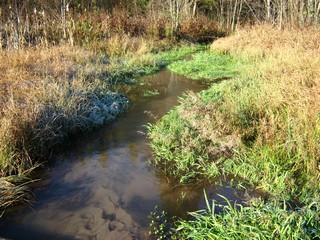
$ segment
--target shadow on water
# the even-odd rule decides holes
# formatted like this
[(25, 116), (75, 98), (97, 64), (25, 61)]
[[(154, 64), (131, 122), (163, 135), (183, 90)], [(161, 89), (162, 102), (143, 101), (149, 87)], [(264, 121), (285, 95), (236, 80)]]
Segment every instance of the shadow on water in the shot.
[[(145, 112), (151, 112), (153, 116), (161, 117), (178, 103), (177, 99), (184, 91), (191, 90), (197, 92), (207, 88), (204, 84), (188, 80), (165, 70), (154, 75), (143, 78), (144, 86), (132, 86), (128, 93), (132, 101), (131, 105), (126, 115), (111, 125), (93, 131), (75, 140), (67, 153), (61, 155), (51, 164), (45, 175), (46, 180), (35, 189), (36, 201), (31, 208), (22, 207), (13, 212), (0, 222), (0, 236), (9, 239), (147, 239), (146, 232), (148, 225), (147, 215), (158, 205), (170, 214), (186, 218), (186, 212), (196, 210), (205, 205), (203, 194), (204, 185), (196, 188), (186, 187), (173, 187), (165, 180), (155, 175), (148, 166), (148, 160), (152, 157), (146, 136), (139, 133), (146, 131), (145, 125), (155, 119)], [(207, 189), (207, 193), (212, 197), (219, 199), (218, 194), (227, 195), (227, 197), (237, 198), (235, 191), (222, 187), (214, 189)], [(153, 96), (143, 97), (146, 91), (159, 93)]]
[[(20, 225), (13, 228), (6, 229), (6, 233), (1, 236), (0, 239), (3, 240), (34, 240), (38, 239), (63, 240), (74, 240), (77, 239), (73, 236), (68, 236), (54, 233), (50, 233), (42, 230), (38, 228), (34, 228), (31, 226), (24, 226)], [(15, 223), (10, 223), (13, 224)]]

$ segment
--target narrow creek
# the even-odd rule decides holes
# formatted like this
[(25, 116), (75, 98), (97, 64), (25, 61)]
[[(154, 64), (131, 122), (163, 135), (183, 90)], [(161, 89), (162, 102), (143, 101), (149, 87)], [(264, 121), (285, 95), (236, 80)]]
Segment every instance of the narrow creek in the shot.
[[(83, 137), (77, 139), (70, 150), (58, 157), (49, 167), (45, 177), (46, 181), (35, 189), (35, 201), (31, 207), (22, 207), (17, 209), (4, 219), (0, 219), (0, 239), (143, 239), (147, 239), (148, 221), (147, 217), (156, 205), (170, 214), (185, 218), (188, 211), (193, 211), (204, 205), (203, 192), (204, 186), (192, 187), (177, 187), (171, 186), (167, 179), (157, 176), (148, 165), (148, 161), (152, 156), (146, 136), (140, 133), (146, 131), (145, 124), (155, 121), (151, 115), (160, 117), (169, 111), (178, 102), (178, 98), (184, 91), (191, 90), (197, 92), (206, 88), (204, 84), (186, 79), (167, 70), (163, 70), (157, 74), (143, 78), (144, 86), (133, 86), (129, 93), (132, 103), (126, 114), (113, 124), (97, 129)], [(210, 188), (210, 197), (217, 198), (217, 194), (221, 194), (230, 198), (235, 198), (234, 190), (224, 187)], [(160, 94), (148, 97), (143, 96), (143, 92), (156, 90)]]

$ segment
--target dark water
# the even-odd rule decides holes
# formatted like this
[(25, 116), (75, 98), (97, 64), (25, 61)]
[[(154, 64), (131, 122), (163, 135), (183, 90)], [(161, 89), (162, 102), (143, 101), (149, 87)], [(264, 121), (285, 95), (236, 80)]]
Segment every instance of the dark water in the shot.
[[(177, 97), (187, 90), (199, 91), (207, 87), (203, 84), (185, 79), (166, 70), (142, 80), (148, 84), (139, 87), (135, 86), (128, 92), (133, 102), (126, 115), (111, 126), (106, 126), (78, 139), (68, 153), (62, 156), (53, 163), (45, 176), (47, 180), (36, 188), (36, 201), (32, 206), (18, 209), (0, 222), (0, 238), (13, 239), (147, 239), (148, 215), (156, 205), (174, 215), (186, 217), (188, 211), (194, 211), (204, 204), (203, 193), (204, 186), (196, 187), (174, 187), (167, 180), (156, 176), (148, 166), (148, 160), (152, 157), (146, 136), (140, 133), (146, 131), (145, 125), (155, 120), (151, 115), (159, 117), (168, 112), (177, 102)], [(217, 193), (233, 198), (234, 190), (223, 187), (207, 189), (211, 197), (217, 198)], [(144, 97), (143, 93), (148, 90), (158, 90), (159, 94), (154, 96)]]

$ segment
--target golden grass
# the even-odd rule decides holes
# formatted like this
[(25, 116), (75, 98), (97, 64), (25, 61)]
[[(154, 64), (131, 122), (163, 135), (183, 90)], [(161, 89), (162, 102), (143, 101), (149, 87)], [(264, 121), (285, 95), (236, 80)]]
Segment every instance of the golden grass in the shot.
[(238, 91), (236, 96), (230, 98), (225, 102), (231, 112), (238, 105), (240, 99), (247, 102), (246, 106), (247, 110), (256, 114), (258, 134), (255, 145), (271, 145), (284, 144), (290, 153), (298, 157), (294, 168), (302, 170), (313, 178), (312, 182), (315, 183), (320, 176), (320, 152), (319, 148), (320, 130), (319, 115), (320, 111), (320, 26), (313, 26), (301, 29), (297, 28), (279, 30), (267, 25), (260, 26), (248, 27), (241, 29), (231, 36), (214, 42), (211, 46), (211, 50), (225, 52), (240, 57), (245, 61), (251, 63), (247, 69), (243, 71), (240, 77), (249, 85)]
[[(221, 51), (236, 55), (253, 62), (252, 66), (242, 74), (253, 80), (259, 81), (259, 85), (262, 89), (261, 94), (267, 92), (268, 96), (256, 94), (262, 98), (255, 102), (263, 107), (263, 104), (276, 108), (289, 105), (291, 109), (298, 117), (306, 114), (316, 116), (320, 108), (319, 101), (318, 102), (320, 87), (320, 31), (319, 26), (315, 26), (302, 29), (291, 29), (279, 30), (267, 25), (263, 25), (242, 29), (232, 36), (216, 41), (211, 45), (211, 49), (215, 51)], [(254, 67), (255, 71), (251, 71)]]
[[(22, 173), (33, 165), (34, 161), (45, 156), (51, 144), (55, 144), (54, 139), (61, 140), (67, 135), (66, 131), (77, 131), (74, 129), (83, 129), (90, 128), (88, 122), (99, 122), (99, 119), (87, 119), (95, 114), (93, 99), (99, 95), (105, 101), (109, 100), (102, 94), (108, 94), (109, 89), (106, 77), (101, 77), (109, 73), (109, 66), (107, 56), (98, 56), (91, 52), (79, 48), (64, 45), (48, 48), (32, 48), (13, 51), (0, 51), (0, 168), (0, 178), (9, 175)], [(114, 100), (115, 95), (111, 94), (110, 101)], [(34, 141), (38, 141), (37, 145)]]
[(63, 46), (50, 49), (43, 48), (14, 51), (0, 51), (0, 66), (1, 70), (0, 77), (0, 87), (1, 91), (0, 100), (0, 139), (1, 165), (0, 176), (5, 176), (12, 173), (20, 173), (25, 170), (21, 168), (27, 168), (31, 163), (30, 157), (24, 151), (16, 152), (21, 146), (31, 130), (32, 125), (35, 125), (41, 109), (46, 102), (50, 100), (50, 96), (53, 92), (50, 86), (50, 80), (58, 82), (67, 81), (66, 76), (77, 67), (76, 60), (84, 59), (88, 54), (75, 49)]
[[(19, 99), (24, 102), (33, 98), (29, 96), (34, 94), (34, 98), (38, 94), (46, 80), (45, 78), (49, 76), (57, 79), (72, 73), (72, 71), (79, 67), (78, 63), (93, 56), (94, 55), (79, 49), (65, 46), (58, 47), (54, 47), (49, 49), (43, 48), (33, 48), (15, 51), (0, 51), (0, 70), (1, 103), (6, 105), (9, 96)], [(4, 107), (1, 104), (1, 109)]]
[(320, 30), (318, 25), (301, 28), (286, 28), (282, 30), (275, 28), (271, 25), (265, 24), (260, 25), (240, 27), (234, 34), (228, 37), (219, 39), (212, 43), (211, 48), (215, 50), (226, 52), (233, 54), (238, 54), (250, 56), (258, 55), (258, 56), (279, 54), (290, 51), (291, 52), (298, 52), (302, 53), (306, 51), (310, 52), (311, 51), (320, 51), (320, 42), (319, 38)]

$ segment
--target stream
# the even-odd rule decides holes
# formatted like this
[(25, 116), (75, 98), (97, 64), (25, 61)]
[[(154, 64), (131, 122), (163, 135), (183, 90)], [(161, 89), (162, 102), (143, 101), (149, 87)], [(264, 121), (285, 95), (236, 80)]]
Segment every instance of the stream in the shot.
[[(19, 207), (5, 217), (0, 220), (0, 239), (115, 239), (119, 240), (134, 239), (148, 239), (148, 216), (155, 206), (167, 211), (169, 215), (187, 218), (187, 211), (193, 211), (205, 206), (203, 194), (203, 189), (207, 186), (189, 187), (173, 187), (168, 180), (155, 174), (147, 163), (152, 157), (151, 150), (148, 145), (148, 140), (145, 135), (147, 122), (155, 122), (154, 116), (159, 118), (169, 111), (173, 106), (178, 104), (178, 97), (188, 90), (198, 92), (208, 87), (198, 82), (189, 80), (166, 70), (164, 70), (154, 75), (145, 77), (138, 81), (146, 84), (142, 86), (133, 86), (127, 91), (131, 101), (131, 105), (127, 113), (113, 124), (97, 129), (77, 139), (69, 150), (58, 156), (50, 164), (42, 182), (35, 189), (35, 202), (30, 206)], [(210, 187), (208, 192), (211, 198), (217, 198), (217, 194), (221, 194), (230, 198), (235, 198), (235, 191), (227, 187)], [(143, 96), (147, 91), (151, 92), (156, 90), (158, 94), (151, 96)]]

